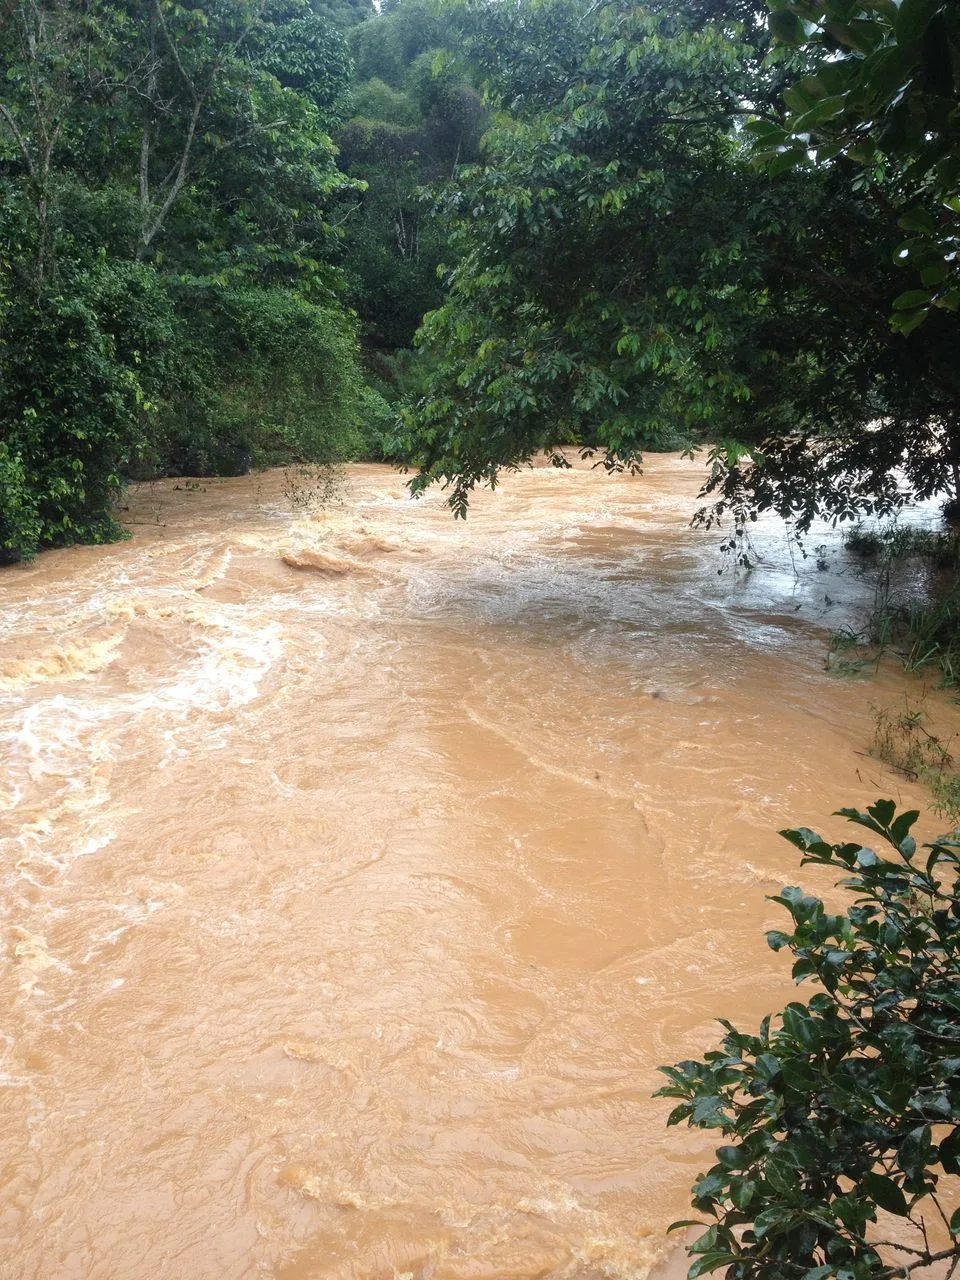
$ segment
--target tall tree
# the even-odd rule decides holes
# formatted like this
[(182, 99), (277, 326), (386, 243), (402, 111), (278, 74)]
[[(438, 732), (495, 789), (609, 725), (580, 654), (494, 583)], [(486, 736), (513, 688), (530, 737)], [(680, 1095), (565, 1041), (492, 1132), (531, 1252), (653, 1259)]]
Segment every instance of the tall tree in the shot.
[(344, 265), (350, 287), (350, 299), (361, 318), (369, 346), (387, 352), (410, 346), (423, 314), (438, 305), (442, 297), (436, 269), (447, 253), (446, 228), (428, 220), (420, 188), (450, 178), (459, 164), (476, 161), (485, 115), (480, 97), (470, 82), (470, 70), (456, 54), (457, 33), (451, 6), (445, 10), (424, 0), (399, 0), (350, 36), (357, 61), (356, 82), (348, 100), (350, 116), (337, 136), (342, 168), (365, 185), (344, 223)]
[(0, 424), (6, 485), (0, 497), (0, 554), (24, 554), (45, 543), (116, 536), (110, 505), (124, 474), (178, 469), (233, 470), (286, 456), (320, 456), (350, 448), (361, 399), (353, 322), (340, 303), (333, 210), (353, 186), (337, 168), (331, 135), (352, 68), (344, 37), (305, 0), (208, 0), (185, 7), (167, 0), (15, 0), (4, 7), (0, 29), (0, 267), (5, 305), (0, 316)]
[[(491, 132), (480, 165), (459, 175), (437, 199), (441, 215), (451, 220), (459, 264), (449, 274), (445, 304), (425, 319), (421, 340), (440, 362), (428, 394), (408, 416), (407, 459), (420, 467), (416, 489), (437, 479), (452, 484), (452, 503), (462, 513), (470, 487), (560, 442), (600, 451), (608, 466), (637, 465), (643, 448), (699, 439), (711, 440), (708, 520), (732, 512), (740, 528), (760, 509), (774, 507), (805, 528), (818, 510), (843, 518), (863, 510), (890, 510), (908, 498), (951, 489), (955, 446), (944, 430), (944, 408), (956, 394), (955, 324), (947, 312), (909, 347), (888, 329), (885, 299), (897, 292), (887, 244), (897, 216), (873, 188), (855, 184), (839, 163), (821, 171), (785, 166), (779, 177), (755, 169), (742, 124), (753, 117), (780, 128), (779, 89), (798, 64), (769, 49), (768, 35), (724, 3), (680, 9), (581, 9), (556, 4), (479, 6), (472, 19), (472, 45), (506, 114)], [(893, 474), (906, 453), (905, 481)]]

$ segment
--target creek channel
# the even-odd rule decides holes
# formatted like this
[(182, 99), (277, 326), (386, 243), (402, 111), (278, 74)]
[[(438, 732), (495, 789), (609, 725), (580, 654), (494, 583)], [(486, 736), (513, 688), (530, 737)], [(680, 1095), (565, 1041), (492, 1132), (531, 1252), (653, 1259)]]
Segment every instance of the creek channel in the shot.
[[(842, 835), (832, 810), (885, 795), (929, 809), (923, 792), (868, 756), (874, 709), (918, 692), (892, 664), (869, 678), (840, 679), (824, 670), (827, 633), (863, 614), (872, 590), (828, 529), (818, 556), (800, 560), (774, 522), (757, 527), (758, 570), (744, 575), (723, 564), (717, 533), (689, 529), (703, 465), (661, 455), (638, 477), (536, 467), (475, 498), (467, 522), (455, 522), (438, 491), (414, 503), (389, 467), (349, 467), (340, 500), (316, 511), (280, 472), (220, 481), (163, 481), (130, 491), (128, 543), (57, 551), (0, 571), (0, 929), (0, 1275), (22, 1280), (643, 1280), (666, 1259), (665, 1225), (688, 1214), (688, 1188), (715, 1145), (701, 1133), (665, 1129), (656, 1068), (712, 1047), (720, 1015), (749, 1027), (791, 996), (788, 960), (767, 950), (763, 929), (783, 923), (767, 896), (788, 882), (823, 888), (775, 831), (795, 823)], [(931, 692), (951, 732), (957, 710)]]

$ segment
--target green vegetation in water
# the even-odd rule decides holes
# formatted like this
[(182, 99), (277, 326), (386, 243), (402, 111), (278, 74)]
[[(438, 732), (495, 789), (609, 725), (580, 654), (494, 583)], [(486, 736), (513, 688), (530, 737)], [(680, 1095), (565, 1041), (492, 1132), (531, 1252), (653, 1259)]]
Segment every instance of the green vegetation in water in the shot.
[[(908, 672), (939, 671), (943, 687), (956, 688), (960, 681), (960, 537), (955, 531), (945, 532), (895, 524), (874, 529), (855, 526), (845, 536), (845, 546), (875, 574), (874, 601), (869, 617), (862, 629), (844, 628), (832, 637), (827, 663), (829, 669), (839, 674), (851, 674), (876, 665), (885, 651), (896, 652)], [(924, 570), (928, 579), (927, 601), (918, 601), (897, 591), (895, 581), (898, 567), (911, 560)]]
[[(772, 899), (790, 912), (792, 929), (768, 933), (770, 947), (791, 951), (795, 981), (814, 980), (822, 990), (764, 1020), (754, 1036), (721, 1019), (727, 1035), (704, 1059), (662, 1068), (670, 1082), (658, 1094), (679, 1100), (667, 1122), (717, 1131), (730, 1141), (716, 1149), (716, 1163), (695, 1181), (692, 1194), (698, 1219), (673, 1225), (706, 1227), (691, 1246), (690, 1278), (722, 1270), (728, 1280), (890, 1280), (939, 1261), (950, 1277), (960, 1264), (960, 1209), (955, 1208), (960, 1166), (960, 841), (955, 832), (919, 849), (910, 833), (918, 812), (897, 813), (893, 801), (880, 800), (863, 812), (848, 808), (839, 812), (883, 843), (881, 854), (857, 842), (830, 844), (806, 827), (781, 833), (803, 853), (803, 862), (840, 870), (842, 885), (857, 896), (845, 913), (830, 914), (821, 900), (791, 886)], [(901, 1220), (894, 1242), (877, 1218), (880, 1210)]]
[(895, 523), (871, 529), (859, 523), (845, 532), (844, 544), (848, 551), (866, 561), (898, 561), (913, 557), (920, 558), (938, 570), (957, 570), (960, 566), (960, 533), (942, 531), (921, 527)]
[(908, 670), (918, 671), (933, 665), (938, 666), (945, 686), (955, 688), (960, 682), (960, 587), (955, 587), (930, 605), (902, 608), (891, 619), (892, 635), (909, 643), (903, 659)]
[(880, 708), (875, 712), (875, 730), (872, 754), (913, 780), (922, 782), (930, 789), (936, 814), (956, 825), (960, 824), (960, 778), (950, 746), (927, 729), (927, 719), (922, 707), (912, 706), (906, 698), (902, 709)]

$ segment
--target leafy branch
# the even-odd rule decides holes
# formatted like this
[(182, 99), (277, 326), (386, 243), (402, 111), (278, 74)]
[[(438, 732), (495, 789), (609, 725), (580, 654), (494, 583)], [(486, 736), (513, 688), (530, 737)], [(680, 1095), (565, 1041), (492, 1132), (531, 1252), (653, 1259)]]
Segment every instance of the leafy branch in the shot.
[[(775, 1018), (764, 1019), (756, 1036), (742, 1033), (726, 1020), (722, 1045), (699, 1060), (662, 1068), (669, 1082), (658, 1094), (679, 1100), (667, 1122), (717, 1130), (734, 1141), (716, 1149), (717, 1162), (693, 1186), (693, 1206), (713, 1221), (691, 1247), (690, 1279), (723, 1269), (729, 1280), (890, 1280), (943, 1261), (951, 1278), (960, 1264), (960, 1209), (948, 1216), (940, 1200), (944, 1185), (955, 1191), (960, 1159), (960, 841), (956, 833), (919, 848), (911, 833), (918, 811), (897, 814), (893, 801), (880, 800), (866, 810), (844, 809), (839, 813), (894, 849), (891, 858), (855, 841), (831, 845), (806, 827), (781, 833), (803, 853), (803, 861), (842, 870), (841, 885), (858, 895), (847, 913), (830, 914), (821, 900), (789, 886), (772, 899), (790, 912), (792, 932), (770, 931), (768, 945), (792, 952), (794, 980), (814, 979), (822, 989), (806, 1003), (792, 1002)], [(902, 1219), (918, 1235), (915, 1246), (870, 1237), (879, 1210)], [(934, 1209), (940, 1238), (932, 1242), (921, 1209)], [(905, 1256), (891, 1263), (890, 1250)]]

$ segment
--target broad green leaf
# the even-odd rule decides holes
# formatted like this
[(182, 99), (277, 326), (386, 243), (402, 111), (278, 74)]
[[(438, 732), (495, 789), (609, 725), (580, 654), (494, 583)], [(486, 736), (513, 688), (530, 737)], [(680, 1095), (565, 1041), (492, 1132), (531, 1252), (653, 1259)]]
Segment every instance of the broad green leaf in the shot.
[(932, 19), (943, 7), (943, 0), (902, 0), (897, 16), (896, 25), (896, 34), (898, 43), (909, 49), (917, 47)]
[(932, 1148), (931, 1129), (929, 1125), (922, 1125), (912, 1130), (902, 1139), (896, 1154), (897, 1165), (911, 1178), (919, 1178), (923, 1173), (930, 1158)]
[(884, 829), (888, 829), (896, 812), (896, 806), (894, 801), (889, 799), (878, 799), (872, 806), (868, 806), (868, 814)]
[(728, 1145), (717, 1148), (716, 1153), (718, 1161), (727, 1168), (738, 1169), (746, 1167), (749, 1161), (742, 1147)]
[(935, 230), (934, 223), (927, 209), (920, 207), (916, 207), (901, 216), (898, 221), (898, 225), (905, 230), (922, 232), (926, 234), (933, 234)]
[(797, 44), (802, 43), (806, 36), (806, 30), (803, 23), (796, 14), (785, 8), (778, 8), (771, 13), (768, 19), (770, 30), (776, 42), (786, 44)]
[(899, 295), (893, 302), (894, 311), (905, 311), (930, 304), (932, 293), (928, 290), (909, 290)]
[(688, 1280), (696, 1280), (696, 1278), (713, 1272), (724, 1266), (728, 1266), (737, 1260), (736, 1255), (723, 1251), (716, 1251), (700, 1256), (688, 1270)]
[(755, 1179), (744, 1179), (731, 1189), (731, 1198), (736, 1207), (742, 1210), (747, 1208), (754, 1200), (759, 1189), (759, 1184)]
[(929, 313), (929, 308), (920, 308), (914, 311), (902, 312), (891, 317), (891, 328), (905, 336), (910, 334), (923, 323)]
[(907, 1202), (900, 1187), (892, 1178), (879, 1174), (868, 1172), (861, 1178), (861, 1184), (864, 1190), (876, 1203), (879, 1207), (899, 1216), (906, 1216), (908, 1212)]
[(956, 1127), (939, 1145), (938, 1156), (945, 1171), (949, 1174), (960, 1174), (960, 1127)]

